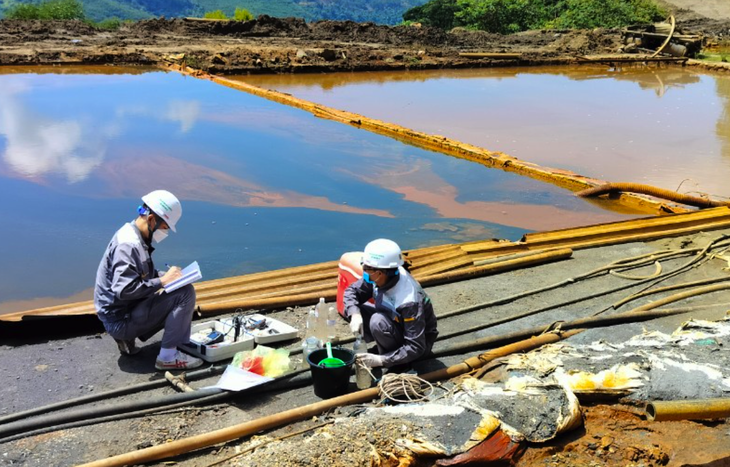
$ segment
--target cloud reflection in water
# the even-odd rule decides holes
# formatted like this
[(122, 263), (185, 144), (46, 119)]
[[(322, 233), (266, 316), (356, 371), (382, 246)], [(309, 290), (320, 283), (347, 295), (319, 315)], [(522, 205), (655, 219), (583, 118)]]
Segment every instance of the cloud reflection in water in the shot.
[(0, 134), (6, 138), (5, 150), (2, 155), (9, 167), (23, 177), (34, 178), (54, 174), (62, 175), (70, 183), (76, 183), (85, 179), (103, 161), (106, 151), (105, 136), (103, 130), (96, 135), (85, 129), (81, 122), (75, 119), (54, 120), (31, 111), (22, 104), (20, 96), (30, 88), (18, 81), (11, 81), (9, 85), (0, 90)]

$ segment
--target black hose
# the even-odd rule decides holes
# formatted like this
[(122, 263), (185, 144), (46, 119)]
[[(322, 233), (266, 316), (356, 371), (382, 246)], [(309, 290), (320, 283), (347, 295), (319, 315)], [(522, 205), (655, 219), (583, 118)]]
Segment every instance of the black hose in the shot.
[[(146, 382), (80, 397), (12, 414), (0, 418), (0, 426), (13, 421), (58, 410), (109, 398), (127, 395), (147, 390), (165, 387), (170, 383), (163, 378), (158, 380)], [(186, 373), (186, 380), (191, 381), (223, 373), (227, 365), (221, 366), (212, 366), (208, 368), (188, 373)]]
[[(35, 435), (63, 429), (90, 425), (110, 421), (133, 418), (175, 408), (205, 403), (213, 403), (233, 399), (243, 394), (258, 393), (288, 387), (284, 382), (310, 370), (294, 370), (261, 385), (236, 392), (232, 392), (214, 388), (174, 394), (140, 402), (134, 402), (119, 404), (112, 406), (91, 408), (40, 417), (0, 426), (0, 443)], [(311, 383), (311, 377), (298, 379), (291, 386)]]

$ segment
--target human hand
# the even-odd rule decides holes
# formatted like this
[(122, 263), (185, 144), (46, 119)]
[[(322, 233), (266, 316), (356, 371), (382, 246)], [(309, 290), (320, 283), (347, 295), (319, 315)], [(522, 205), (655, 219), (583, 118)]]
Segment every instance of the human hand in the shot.
[(358, 311), (357, 313), (352, 313), (350, 319), (350, 329), (353, 334), (357, 336), (362, 336), (363, 330), (363, 320), (361, 315)]
[(172, 266), (160, 279), (163, 287), (182, 276), (182, 273), (180, 268), (176, 266)]
[(356, 355), (356, 360), (360, 363), (369, 368), (374, 368), (383, 366), (382, 356), (376, 354), (368, 353), (365, 353)]

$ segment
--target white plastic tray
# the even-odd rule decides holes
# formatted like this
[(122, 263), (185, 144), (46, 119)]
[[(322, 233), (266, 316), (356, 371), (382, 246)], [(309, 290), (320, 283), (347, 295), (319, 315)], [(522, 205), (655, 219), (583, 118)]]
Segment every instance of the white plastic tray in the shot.
[[(215, 362), (233, 357), (236, 353), (242, 351), (254, 349), (254, 337), (243, 332), (239, 336), (237, 341), (233, 342), (234, 334), (232, 320), (227, 319), (195, 323), (191, 328), (191, 340), (190, 344), (178, 346), (181, 350), (201, 358), (206, 361), (211, 362)], [(223, 333), (225, 337), (224, 341), (216, 344), (208, 345), (201, 344), (197, 339), (199, 337), (205, 337), (213, 330)]]
[(258, 314), (253, 314), (246, 317), (249, 322), (258, 321), (264, 319), (266, 320), (266, 327), (263, 329), (245, 330), (246, 334), (252, 337), (257, 344), (264, 344), (289, 340), (297, 338), (298, 333), (297, 329), (281, 321)]

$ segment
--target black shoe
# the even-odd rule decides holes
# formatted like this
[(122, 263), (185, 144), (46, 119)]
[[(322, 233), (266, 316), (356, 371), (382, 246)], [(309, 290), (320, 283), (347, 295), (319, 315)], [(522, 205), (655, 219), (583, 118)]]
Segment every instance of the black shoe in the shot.
[(131, 356), (137, 354), (141, 349), (136, 346), (136, 339), (126, 340), (120, 340), (115, 338), (115, 342), (117, 343), (120, 353), (124, 355)]

